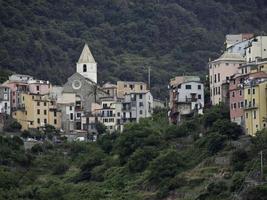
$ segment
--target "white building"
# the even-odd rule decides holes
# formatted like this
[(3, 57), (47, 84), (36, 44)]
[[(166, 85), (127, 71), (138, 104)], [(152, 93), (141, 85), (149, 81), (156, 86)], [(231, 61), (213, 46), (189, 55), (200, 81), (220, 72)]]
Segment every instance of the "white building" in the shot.
[(2, 114), (6, 114), (10, 115), (11, 113), (11, 91), (9, 87), (5, 86), (0, 86), (0, 113)]
[(153, 97), (150, 91), (146, 91), (142, 92), (141, 91), (139, 92), (133, 92), (125, 95), (125, 96), (122, 107), (122, 118), (124, 123), (129, 122), (139, 122), (141, 118), (144, 118), (151, 117), (153, 112)]
[(78, 61), (76, 67), (77, 68), (76, 71), (82, 75), (86, 78), (87, 78), (96, 83), (97, 83), (97, 63), (96, 63), (94, 58), (87, 44), (85, 44), (85, 45)]
[(34, 80), (34, 78), (32, 76), (19, 74), (14, 74), (10, 76), (9, 77), (9, 81), (12, 81), (17, 82), (15, 81), (19, 82), (23, 82), (27, 83), (29, 81)]
[(170, 91), (170, 100), (169, 104), (170, 108), (169, 117), (171, 122), (175, 124), (179, 123), (182, 119), (182, 117), (189, 115), (192, 115), (196, 113), (201, 114), (203, 114), (204, 102), (204, 84), (201, 82), (199, 77), (195, 76), (178, 76), (172, 79), (171, 79), (169, 87)]
[(263, 59), (267, 58), (267, 36), (258, 36), (250, 40), (250, 42), (246, 48), (246, 61), (249, 63), (254, 62), (258, 59)]

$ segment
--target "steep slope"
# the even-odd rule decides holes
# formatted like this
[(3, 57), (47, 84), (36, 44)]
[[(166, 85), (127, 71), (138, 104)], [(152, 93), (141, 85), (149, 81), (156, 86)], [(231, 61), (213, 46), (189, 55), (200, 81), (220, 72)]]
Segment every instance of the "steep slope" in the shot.
[(200, 1), (188, 0), (150, 0), (146, 1), (138, 0), (72, 0), (68, 1), (64, 0), (57, 1), (45, 0), (0, 0), (0, 67), (21, 73), (28, 73), (45, 79), (49, 79), (55, 83), (63, 83), (69, 75), (73, 73), (84, 42), (88, 42), (99, 66), (99, 80), (103, 81), (120, 79), (125, 80), (147, 80), (146, 65), (152, 65), (152, 82), (155, 94), (160, 94), (160, 89), (164, 88), (168, 79), (172, 76), (178, 74), (204, 72), (208, 57), (216, 57), (222, 48), (225, 33), (258, 32), (266, 31), (267, 3), (263, 0), (230, 0), (226, 1), (220, 0), (204, 0)]

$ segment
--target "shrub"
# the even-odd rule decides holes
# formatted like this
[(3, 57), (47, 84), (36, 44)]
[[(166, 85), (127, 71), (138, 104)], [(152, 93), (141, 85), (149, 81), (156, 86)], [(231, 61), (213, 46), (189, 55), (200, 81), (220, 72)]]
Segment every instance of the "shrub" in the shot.
[(248, 155), (246, 151), (239, 149), (241, 150), (236, 150), (232, 155), (232, 159), (233, 167), (235, 171), (240, 171), (244, 170), (245, 164), (245, 162), (249, 160), (249, 159)]
[(207, 189), (209, 193), (217, 195), (227, 190), (227, 188), (226, 183), (222, 181), (217, 181), (219, 182), (213, 182), (208, 185)]
[(164, 179), (173, 177), (178, 171), (184, 167), (184, 163), (182, 162), (180, 157), (178, 153), (177, 152), (173, 150), (170, 150), (166, 152), (161, 154), (151, 162), (148, 169), (149, 169), (148, 179), (151, 181), (155, 182), (153, 183), (158, 183)]
[(61, 175), (65, 173), (69, 168), (68, 164), (65, 162), (59, 161), (61, 162), (57, 162), (54, 167), (53, 170), (53, 174), (56, 175)]

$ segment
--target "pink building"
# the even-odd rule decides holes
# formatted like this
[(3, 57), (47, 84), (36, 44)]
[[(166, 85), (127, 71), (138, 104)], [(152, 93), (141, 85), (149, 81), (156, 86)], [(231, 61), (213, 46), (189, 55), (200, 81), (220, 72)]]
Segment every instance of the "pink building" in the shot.
[(209, 65), (209, 69), (210, 89), (211, 101), (212, 105), (214, 105), (218, 104), (224, 100), (223, 96), (222, 95), (222, 85), (226, 83), (229, 83), (230, 79), (230, 77), (237, 73), (238, 73), (238, 69), (241, 65), (245, 63), (245, 59), (238, 53), (233, 53), (225, 52), (222, 56), (215, 60), (210, 62)]
[(20, 105), (21, 101), (20, 99), (21, 97), (20, 98), (21, 93), (27, 92), (28, 90), (28, 84), (23, 82), (11, 81), (13, 82), (9, 81), (8, 81), (2, 84), (5, 86), (8, 86), (11, 90), (11, 107), (12, 109), (16, 108)]
[(267, 76), (267, 74), (265, 72), (261, 71), (259, 72), (247, 74), (237, 74), (231, 77), (230, 84), (229, 84), (230, 104), (230, 115), (231, 121), (236, 123), (244, 127), (245, 126), (244, 109), (244, 81), (245, 81), (250, 78), (266, 78)]
[(235, 122), (240, 125), (243, 126), (245, 125), (244, 116), (244, 102), (243, 85), (244, 77), (249, 75), (236, 74), (231, 78), (229, 86), (230, 105), (230, 117), (232, 122)]
[(29, 92), (32, 94), (39, 94), (44, 95), (50, 93), (52, 89), (52, 85), (48, 82), (50, 81), (35, 80), (33, 80), (28, 82), (29, 86)]

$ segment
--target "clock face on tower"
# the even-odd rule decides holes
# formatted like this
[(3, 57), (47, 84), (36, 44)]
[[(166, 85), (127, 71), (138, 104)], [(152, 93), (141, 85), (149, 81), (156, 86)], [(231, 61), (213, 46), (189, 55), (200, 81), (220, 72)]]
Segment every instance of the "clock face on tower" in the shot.
[(72, 84), (73, 89), (80, 89), (82, 85), (81, 81), (77, 80), (74, 80)]

